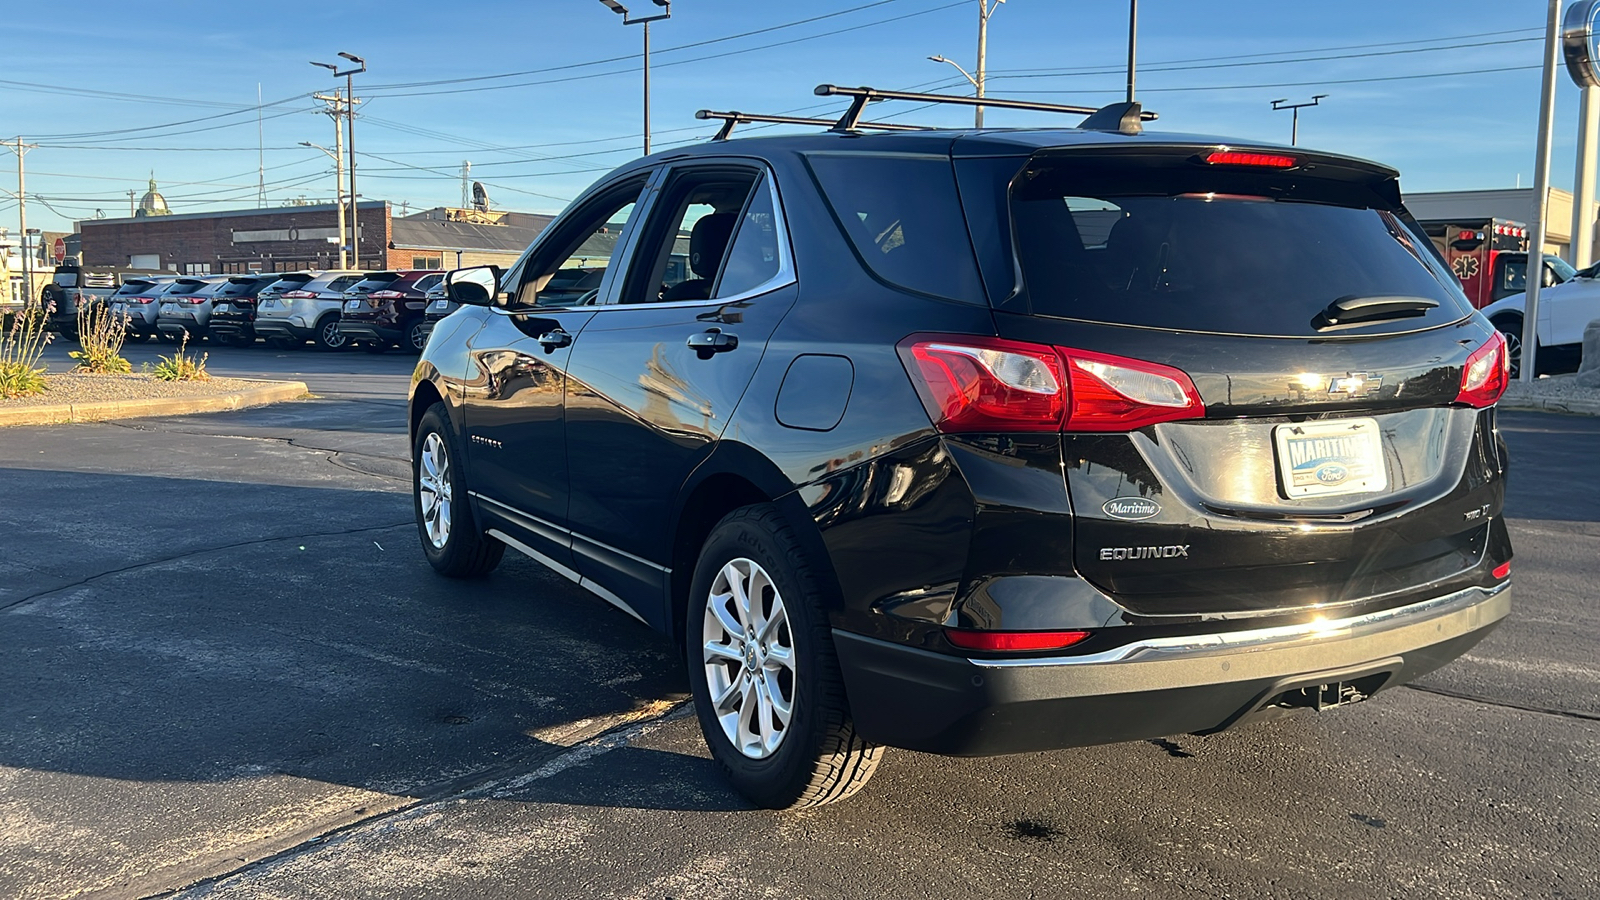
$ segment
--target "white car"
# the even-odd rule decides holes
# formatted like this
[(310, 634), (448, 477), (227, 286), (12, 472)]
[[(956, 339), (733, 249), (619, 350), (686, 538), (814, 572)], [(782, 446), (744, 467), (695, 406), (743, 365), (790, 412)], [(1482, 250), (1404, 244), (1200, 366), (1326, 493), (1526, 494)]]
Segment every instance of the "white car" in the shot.
[[(1600, 279), (1579, 274), (1571, 280), (1541, 287), (1537, 324), (1539, 373), (1575, 370), (1581, 357), (1583, 333), (1588, 323), (1600, 319)], [(1526, 298), (1526, 293), (1517, 293), (1506, 297), (1482, 309), (1483, 313), (1506, 338), (1514, 371), (1520, 367), (1522, 335)]]
[(364, 278), (366, 273), (357, 271), (323, 271), (281, 293), (263, 294), (258, 301), (254, 332), (278, 349), (299, 348), (309, 339), (321, 350), (336, 350), (344, 348), (349, 342), (338, 328), (344, 300), (343, 292)]

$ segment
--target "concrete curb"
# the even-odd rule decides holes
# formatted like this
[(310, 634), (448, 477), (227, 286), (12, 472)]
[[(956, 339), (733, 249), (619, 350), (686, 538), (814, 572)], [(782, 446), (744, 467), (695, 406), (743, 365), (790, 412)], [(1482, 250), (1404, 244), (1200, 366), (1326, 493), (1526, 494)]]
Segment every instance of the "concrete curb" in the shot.
[(226, 411), (299, 399), (310, 394), (305, 383), (298, 382), (262, 381), (260, 387), (223, 394), (196, 397), (158, 398), (31, 406), (11, 409), (0, 408), (0, 426), (45, 425), (160, 416), (169, 416)]
[(1531, 411), (1560, 413), (1591, 416), (1600, 416), (1600, 400), (1593, 400), (1574, 398), (1554, 398), (1520, 397), (1514, 398), (1507, 396), (1499, 404), (1500, 409), (1515, 411)]

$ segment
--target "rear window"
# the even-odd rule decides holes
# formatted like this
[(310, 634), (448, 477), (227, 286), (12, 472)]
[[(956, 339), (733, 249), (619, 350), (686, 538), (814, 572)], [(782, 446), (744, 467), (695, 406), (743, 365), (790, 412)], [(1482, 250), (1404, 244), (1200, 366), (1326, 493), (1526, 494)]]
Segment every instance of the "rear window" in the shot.
[(160, 285), (156, 283), (147, 281), (127, 281), (111, 296), (137, 296), (160, 289)]
[(1011, 209), (1016, 247), (1031, 313), (1103, 323), (1193, 331), (1286, 336), (1319, 335), (1318, 314), (1337, 299), (1400, 295), (1438, 302), (1438, 306), (1422, 315), (1367, 324), (1358, 333), (1406, 330), (1454, 321), (1471, 312), (1455, 278), (1437, 258), (1428, 239), (1403, 210), (1383, 208), (1372, 190), (1322, 184), (1288, 173), (1221, 172), (1183, 163), (1157, 172), (1062, 160), (1030, 165), (1013, 186)]
[(207, 286), (205, 282), (191, 282), (179, 281), (172, 284), (166, 292), (170, 296), (178, 296), (192, 294), (200, 292)]
[(882, 281), (929, 295), (981, 304), (985, 302), (949, 158), (942, 156), (898, 156), (879, 154), (810, 154), (806, 158), (840, 224), (867, 267)]

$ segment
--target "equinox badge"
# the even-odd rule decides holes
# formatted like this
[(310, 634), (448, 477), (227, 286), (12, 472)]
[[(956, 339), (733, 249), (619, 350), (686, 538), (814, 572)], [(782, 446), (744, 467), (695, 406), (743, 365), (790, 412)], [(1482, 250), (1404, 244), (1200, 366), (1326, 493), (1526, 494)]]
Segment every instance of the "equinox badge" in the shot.
[(1127, 560), (1188, 557), (1189, 545), (1168, 545), (1164, 546), (1116, 547), (1100, 548), (1099, 555), (1100, 560)]

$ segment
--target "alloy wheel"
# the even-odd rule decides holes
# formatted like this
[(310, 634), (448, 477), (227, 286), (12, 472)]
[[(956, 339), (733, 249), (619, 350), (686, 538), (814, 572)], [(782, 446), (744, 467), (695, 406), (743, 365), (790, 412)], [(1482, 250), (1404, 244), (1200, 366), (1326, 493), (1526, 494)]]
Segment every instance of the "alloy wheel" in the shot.
[(1501, 331), (1506, 343), (1506, 349), (1510, 365), (1511, 375), (1513, 379), (1520, 377), (1521, 353), (1522, 348), (1521, 335), (1517, 333)]
[(323, 324), (321, 336), (323, 344), (328, 347), (336, 349), (344, 346), (347, 340), (346, 336), (341, 331), (337, 320), (331, 320)]
[(419, 461), (418, 482), (417, 489), (427, 538), (435, 549), (443, 549), (449, 539), (452, 520), (452, 490), (449, 456), (443, 438), (435, 431), (426, 436)]
[(703, 629), (703, 662), (713, 710), (725, 736), (740, 753), (751, 759), (765, 759), (777, 750), (788, 731), (793, 710), (796, 687), (796, 659), (793, 634), (781, 595), (769, 574), (756, 561), (738, 557), (726, 563), (714, 579), (707, 597)]

